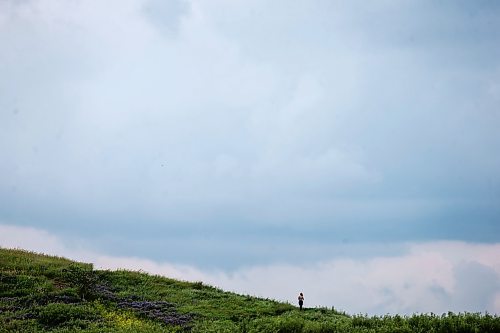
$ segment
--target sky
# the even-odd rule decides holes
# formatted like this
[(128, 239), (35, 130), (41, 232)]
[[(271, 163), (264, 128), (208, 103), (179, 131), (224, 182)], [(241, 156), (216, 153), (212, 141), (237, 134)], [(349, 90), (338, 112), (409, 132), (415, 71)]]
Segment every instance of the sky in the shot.
[(332, 306), (352, 313), (361, 312), (370, 314), (461, 311), (487, 311), (500, 314), (500, 60), (500, 4), (495, 1), (365, 1), (95, 0), (0, 0), (0, 246), (21, 248), (94, 262), (96, 267), (137, 269), (187, 280), (201, 280), (229, 290), (295, 302), (297, 292), (304, 291), (307, 306)]

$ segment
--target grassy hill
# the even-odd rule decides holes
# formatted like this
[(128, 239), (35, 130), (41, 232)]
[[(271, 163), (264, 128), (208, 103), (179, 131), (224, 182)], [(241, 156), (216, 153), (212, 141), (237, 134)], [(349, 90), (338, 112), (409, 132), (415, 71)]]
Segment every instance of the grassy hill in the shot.
[(0, 249), (0, 332), (500, 332), (500, 317), (486, 314), (462, 314), (398, 316), (368, 317), (359, 315), (351, 316), (324, 308), (307, 309), (300, 311), (290, 304), (226, 292), (199, 282), (191, 283), (137, 272), (93, 270), (92, 264), (78, 263), (66, 259), (17, 250)]

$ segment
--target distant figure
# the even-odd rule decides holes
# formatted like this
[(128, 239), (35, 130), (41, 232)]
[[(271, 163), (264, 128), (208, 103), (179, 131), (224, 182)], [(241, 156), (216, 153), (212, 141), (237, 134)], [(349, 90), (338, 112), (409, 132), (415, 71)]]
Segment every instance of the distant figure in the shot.
[(304, 299), (303, 293), (301, 291), (298, 297), (299, 304), (300, 310), (302, 310)]

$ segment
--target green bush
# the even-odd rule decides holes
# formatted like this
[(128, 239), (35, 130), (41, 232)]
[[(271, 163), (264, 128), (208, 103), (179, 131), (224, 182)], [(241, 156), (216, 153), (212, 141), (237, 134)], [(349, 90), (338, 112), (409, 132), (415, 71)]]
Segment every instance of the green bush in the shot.
[(296, 308), (287, 303), (277, 303), (274, 307), (274, 311), (276, 315), (280, 315), (293, 310)]
[(281, 320), (279, 320), (276, 328), (276, 332), (281, 333), (301, 333), (304, 327), (305, 323), (303, 319), (299, 318), (295, 318), (291, 317), (293, 318), (284, 318)]
[(67, 268), (63, 269), (63, 275), (66, 282), (77, 289), (77, 292), (81, 299), (84, 300), (88, 299), (92, 294), (95, 288), (97, 281), (97, 275), (93, 270), (76, 264), (70, 264)]
[(99, 319), (100, 315), (96, 309), (88, 305), (81, 305), (58, 303), (50, 303), (45, 306), (40, 308), (38, 314), (37, 319), (39, 323), (47, 327), (64, 326), (69, 326), (86, 327), (91, 322)]
[(40, 292), (42, 293), (47, 291), (52, 290), (52, 286), (44, 277), (19, 274), (15, 275), (11, 273), (6, 273), (0, 272), (0, 297), (20, 297), (29, 295), (35, 293)]
[(212, 321), (206, 321), (200, 322), (192, 328), (191, 332), (194, 333), (231, 333), (240, 331), (237, 325), (231, 321), (227, 320), (219, 320), (215, 321), (211, 320)]

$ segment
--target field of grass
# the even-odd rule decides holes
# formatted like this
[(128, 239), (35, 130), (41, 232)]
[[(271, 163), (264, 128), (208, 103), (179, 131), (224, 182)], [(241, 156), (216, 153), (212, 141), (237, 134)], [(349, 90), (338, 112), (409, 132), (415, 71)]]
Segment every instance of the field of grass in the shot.
[(208, 332), (451, 332), (500, 332), (500, 317), (487, 314), (462, 313), (458, 314), (368, 317), (360, 315), (349, 315), (325, 308), (313, 308), (300, 311), (293, 305), (272, 300), (253, 297), (226, 292), (199, 282), (192, 283), (136, 272), (94, 270), (91, 264), (77, 263), (66, 259), (17, 250), (0, 249), (0, 332)]

